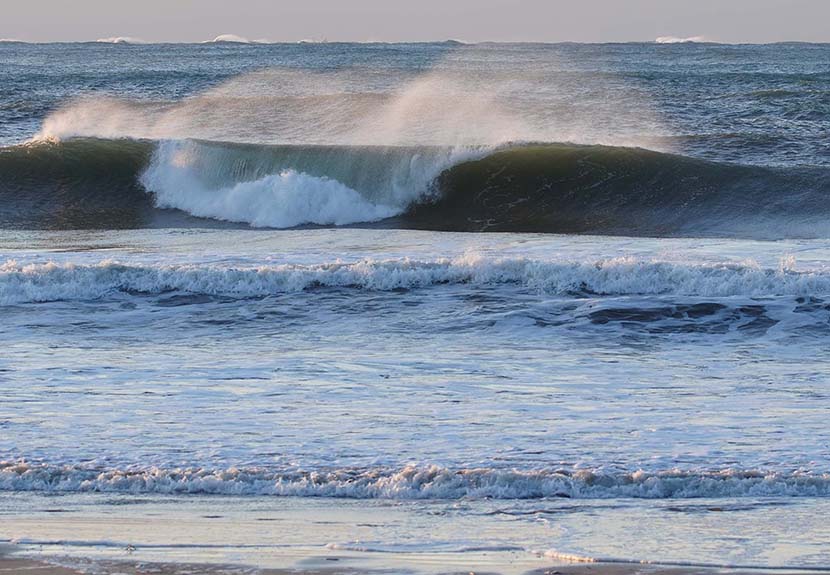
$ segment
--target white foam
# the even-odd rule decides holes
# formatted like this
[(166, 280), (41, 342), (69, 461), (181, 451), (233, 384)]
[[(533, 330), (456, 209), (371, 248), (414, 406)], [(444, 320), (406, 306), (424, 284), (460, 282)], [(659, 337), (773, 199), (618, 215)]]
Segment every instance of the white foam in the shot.
[(674, 470), (659, 472), (604, 473), (598, 470), (577, 470), (526, 471), (485, 469), (450, 469), (437, 466), (407, 466), (402, 468), (338, 469), (327, 471), (274, 471), (262, 468), (235, 468), (222, 469), (188, 468), (106, 469), (82, 466), (37, 464), (22, 462), (0, 461), (0, 491), (167, 493), (332, 497), (367, 499), (449, 499), (471, 498), (522, 499), (552, 497), (585, 498), (643, 498), (650, 499), (716, 497), (813, 497), (830, 495), (830, 475), (766, 473), (762, 471), (739, 471), (693, 472)]
[(662, 36), (655, 39), (655, 43), (662, 44), (694, 43), (705, 42), (708, 40), (702, 36), (684, 37), (666, 36)]
[(124, 44), (146, 44), (147, 42), (139, 38), (126, 36), (116, 36), (112, 37), (102, 38), (96, 40), (96, 42), (101, 43)]
[(830, 294), (830, 274), (819, 271), (795, 272), (784, 269), (769, 269), (754, 265), (672, 263), (627, 257), (596, 261), (572, 262), (550, 262), (521, 258), (485, 258), (472, 253), (457, 257), (428, 260), (396, 259), (322, 263), (313, 265), (283, 264), (230, 266), (217, 264), (125, 264), (110, 260), (86, 264), (67, 262), (28, 263), (9, 260), (0, 266), (0, 304), (69, 300), (93, 300), (124, 292), (159, 293), (173, 291), (245, 298), (300, 291), (316, 286), (377, 290), (416, 288), (447, 284), (497, 285), (514, 284), (551, 294), (642, 295), (670, 295), (708, 297), (817, 296)]
[(252, 43), (252, 41), (244, 37), (238, 35), (232, 34), (222, 34), (217, 36), (209, 42), (216, 43), (236, 43), (247, 44)]
[(333, 550), (352, 551), (366, 553), (407, 553), (428, 551), (433, 553), (437, 552), (446, 553), (488, 553), (511, 552), (523, 552), (526, 548), (515, 545), (490, 545), (486, 544), (476, 545), (468, 545), (453, 543), (437, 544), (433, 542), (406, 543), (398, 542), (387, 543), (377, 542), (367, 542), (360, 540), (345, 542), (333, 542), (326, 544), (326, 549)]
[(327, 225), (339, 225), (380, 220), (399, 213), (399, 208), (374, 203), (366, 199), (356, 191), (335, 180), (324, 177), (318, 177), (288, 169), (253, 181), (245, 181), (216, 189), (207, 187), (187, 157), (187, 152), (173, 143), (163, 143), (141, 180), (146, 189), (153, 193), (158, 207), (179, 209), (196, 216), (250, 224), (255, 227), (286, 228), (308, 223)]
[(555, 549), (548, 549), (550, 550), (536, 552), (537, 554), (554, 560), (572, 563), (593, 563), (600, 562), (600, 559), (590, 556), (565, 552), (561, 552)]
[[(383, 166), (370, 172), (349, 165), (348, 154), (332, 166), (323, 157), (307, 166), (300, 160), (276, 156), (267, 158), (248, 157), (231, 147), (205, 144), (190, 140), (180, 141), (159, 142), (150, 164), (141, 177), (141, 182), (147, 191), (153, 193), (158, 207), (179, 209), (200, 217), (248, 223), (255, 227), (287, 228), (303, 224), (339, 225), (380, 220), (401, 213), (413, 202), (430, 193), (432, 181), (445, 169), (452, 164), (484, 154), (484, 150), (441, 148), (424, 152), (416, 150), (383, 156)], [(356, 181), (361, 189), (353, 189), (335, 178)], [(299, 161), (304, 170), (315, 171), (313, 175), (293, 166)], [(364, 158), (357, 149), (356, 166)]]
[(595, 563), (633, 565), (649, 565), (667, 567), (686, 567), (712, 569), (736, 569), (774, 571), (812, 571), (823, 572), (830, 571), (830, 566), (801, 566), (773, 565), (753, 563), (711, 562), (689, 561), (675, 561), (640, 559), (631, 559), (614, 557), (594, 556), (564, 552), (554, 549), (543, 551), (536, 551), (534, 554), (558, 561), (572, 563)]
[(285, 170), (277, 174), (268, 176), (255, 181), (239, 183), (231, 187), (218, 190), (206, 190), (193, 184), (193, 180), (178, 175), (148, 176), (143, 180), (148, 189), (155, 193), (158, 206), (164, 208), (176, 208), (197, 216), (229, 221), (248, 223), (255, 227), (287, 228), (307, 223), (342, 225), (357, 222), (371, 222), (395, 215), (399, 212), (394, 208), (368, 202), (355, 191), (334, 180), (323, 177), (316, 177), (290, 170)]

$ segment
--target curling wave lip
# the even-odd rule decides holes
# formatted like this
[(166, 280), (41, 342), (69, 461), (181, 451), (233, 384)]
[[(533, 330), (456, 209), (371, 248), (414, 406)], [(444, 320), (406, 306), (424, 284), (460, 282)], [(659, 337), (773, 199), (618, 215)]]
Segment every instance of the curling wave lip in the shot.
[(765, 167), (718, 163), (635, 148), (558, 144), (515, 144), (496, 147), (276, 146), (193, 141), (78, 140), (43, 142), (0, 149), (1, 197), (0, 220), (10, 228), (156, 227), (161, 214), (173, 210), (183, 216), (235, 222), (258, 227), (288, 228), (304, 224), (337, 225), (372, 222), (392, 218), (387, 226), (441, 231), (579, 233), (660, 237), (667, 236), (748, 237), (762, 239), (830, 237), (824, 195), (830, 184), (830, 170), (820, 167)]

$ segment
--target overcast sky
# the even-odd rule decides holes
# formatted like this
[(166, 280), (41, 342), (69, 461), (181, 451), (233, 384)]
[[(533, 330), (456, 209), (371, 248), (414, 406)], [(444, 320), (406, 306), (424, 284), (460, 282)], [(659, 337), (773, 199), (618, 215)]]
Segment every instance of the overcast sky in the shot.
[(568, 41), (591, 42), (655, 40), (659, 36), (698, 37), (725, 42), (830, 41), (830, 0), (295, 0), (0, 0), (0, 37), (31, 41), (81, 41), (117, 36), (137, 37), (149, 41), (187, 42), (209, 40), (221, 34), (233, 34), (247, 38), (280, 41), (316, 40), (381, 41), (420, 41), (454, 39), (469, 41)]

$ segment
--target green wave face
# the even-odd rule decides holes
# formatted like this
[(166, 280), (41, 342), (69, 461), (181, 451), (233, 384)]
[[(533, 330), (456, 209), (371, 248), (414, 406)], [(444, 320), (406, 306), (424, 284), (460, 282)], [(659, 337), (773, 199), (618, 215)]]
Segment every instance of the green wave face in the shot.
[(164, 225), (215, 225), (210, 220), (196, 219), (183, 212), (155, 208), (153, 195), (142, 184), (142, 176), (150, 166), (175, 169), (187, 166), (192, 180), (209, 193), (243, 182), (250, 182), (289, 170), (343, 184), (368, 202), (389, 207), (400, 215), (380, 225), (433, 230), (612, 234), (658, 236), (669, 235), (713, 235), (759, 237), (825, 237), (830, 191), (830, 169), (805, 167), (774, 168), (717, 163), (636, 148), (550, 144), (515, 145), (487, 151), (428, 147), (267, 146), (193, 141), (171, 142), (79, 139), (58, 143), (36, 143), (0, 149), (0, 226), (23, 228), (128, 228)]
[(128, 140), (76, 140), (64, 143), (45, 142), (0, 148), (0, 226), (5, 228), (34, 229), (137, 228), (152, 220), (153, 202), (144, 192), (138, 181), (138, 176), (148, 163), (154, 147), (152, 142)]
[(819, 211), (827, 214), (827, 197), (830, 192), (829, 171), (819, 168), (797, 168), (779, 169), (715, 163), (635, 148), (545, 144), (518, 147), (498, 151), (484, 158), (457, 165), (441, 174), (436, 184), (440, 192), (436, 201), (413, 206), (406, 216), (411, 225), (431, 229), (470, 231), (506, 231), (651, 235), (690, 233), (718, 234), (733, 229), (738, 217), (806, 222)]

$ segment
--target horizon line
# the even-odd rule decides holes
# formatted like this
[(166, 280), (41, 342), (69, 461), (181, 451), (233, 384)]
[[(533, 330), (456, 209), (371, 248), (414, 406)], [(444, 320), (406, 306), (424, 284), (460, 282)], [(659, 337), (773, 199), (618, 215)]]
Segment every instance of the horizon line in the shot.
[(494, 40), (466, 41), (452, 38), (436, 40), (330, 40), (326, 39), (272, 40), (261, 39), (249, 40), (239, 37), (232, 39), (225, 39), (220, 35), (214, 39), (197, 41), (175, 40), (158, 40), (150, 41), (135, 37), (119, 36), (89, 40), (24, 40), (13, 38), (0, 38), (0, 44), (23, 44), (38, 45), (61, 44), (103, 44), (137, 46), (168, 45), (229, 45), (252, 46), (312, 44), (386, 44), (390, 45), (411, 44), (452, 44), (473, 46), (477, 45), (500, 44), (554, 45), (573, 44), (595, 45), (606, 44), (648, 44), (665, 45), (688, 44), (713, 45), (729, 45), (733, 46), (748, 45), (808, 44), (819, 45), (830, 44), (830, 40), (822, 41), (795, 40), (757, 41), (727, 41), (710, 39), (698, 36), (689, 38), (662, 36), (655, 39), (592, 41), (554, 40)]

